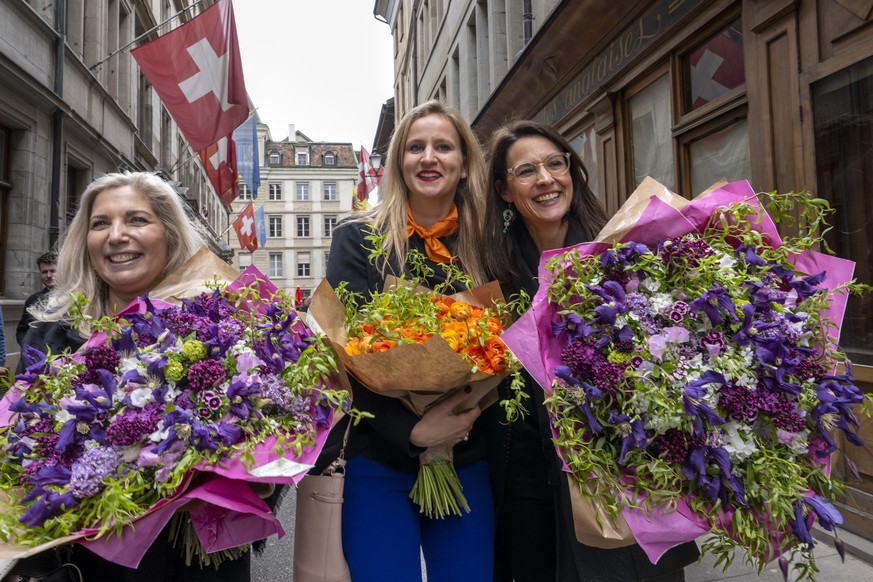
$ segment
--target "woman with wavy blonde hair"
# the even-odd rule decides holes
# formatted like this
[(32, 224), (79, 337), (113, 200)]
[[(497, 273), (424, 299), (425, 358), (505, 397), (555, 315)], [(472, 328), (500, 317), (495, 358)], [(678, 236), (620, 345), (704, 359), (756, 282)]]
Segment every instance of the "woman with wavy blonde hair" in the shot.
[[(435, 581), (476, 582), (491, 580), (494, 529), (493, 510), (483, 437), (475, 422), (481, 413), (478, 407), (457, 413), (453, 410), (468, 396), (460, 389), (420, 417), (410, 411), (397, 399), (375, 394), (352, 379), (352, 390), (355, 407), (373, 415), (351, 427), (346, 452), (347, 463), (342, 520), (343, 547), (354, 582), (421, 579), (420, 555), (424, 556), (428, 578)], [(327, 279), (335, 287), (345, 281), (346, 289), (367, 298), (372, 291), (381, 291), (387, 274), (408, 274), (407, 255), (412, 248), (425, 256), (432, 275), (423, 283), (432, 287), (447, 280), (440, 263), (453, 263), (479, 284), (484, 278), (479, 251), (485, 199), (485, 168), (481, 150), (469, 126), (457, 112), (433, 100), (411, 110), (400, 121), (391, 140), (378, 206), (343, 223), (333, 233)], [(457, 473), (472, 512), (441, 519), (426, 517), (409, 497), (419, 468), (419, 455), (429, 447), (452, 447)], [(334, 427), (315, 472), (337, 457), (349, 417)], [(380, 260), (370, 262), (375, 240), (382, 239)], [(414, 390), (417, 378), (409, 377), (409, 388)]]
[[(62, 321), (69, 324), (68, 310), (71, 304), (71, 293), (80, 293), (91, 302), (84, 314), (95, 318), (114, 313), (113, 307), (120, 309), (125, 305), (115, 306), (109, 305), (109, 285), (97, 272), (88, 251), (88, 240), (94, 203), (98, 196), (105, 191), (129, 188), (139, 193), (149, 204), (158, 222), (163, 225), (166, 235), (167, 255), (158, 281), (182, 266), (204, 243), (204, 239), (194, 222), (187, 215), (182, 200), (172, 187), (155, 174), (143, 172), (130, 173), (110, 173), (96, 179), (90, 183), (82, 195), (79, 209), (73, 219), (62, 241), (58, 257), (56, 276), (57, 284), (41, 305), (35, 306), (33, 314), (36, 319), (42, 321)], [(85, 338), (91, 332), (84, 321), (78, 330)]]

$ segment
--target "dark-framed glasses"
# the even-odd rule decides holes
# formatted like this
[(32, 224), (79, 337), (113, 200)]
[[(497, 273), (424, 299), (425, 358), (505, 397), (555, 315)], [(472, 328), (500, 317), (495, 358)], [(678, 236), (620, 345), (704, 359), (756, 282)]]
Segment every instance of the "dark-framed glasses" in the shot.
[(549, 155), (541, 162), (526, 162), (519, 164), (512, 168), (507, 170), (507, 174), (521, 184), (530, 184), (537, 180), (538, 176), (538, 167), (543, 167), (553, 177), (557, 177), (566, 173), (569, 169), (570, 154), (566, 152), (560, 152)]

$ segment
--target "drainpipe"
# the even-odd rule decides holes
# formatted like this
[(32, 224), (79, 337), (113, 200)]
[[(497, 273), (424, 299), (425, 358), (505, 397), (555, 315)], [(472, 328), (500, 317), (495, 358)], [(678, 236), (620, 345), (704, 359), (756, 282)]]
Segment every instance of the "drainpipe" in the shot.
[[(59, 109), (52, 114), (52, 154), (50, 192), (49, 248), (54, 248), (58, 240), (60, 231), (60, 206), (62, 171), (64, 112)], [(56, 4), (55, 17), (55, 24), (57, 35), (55, 42), (55, 59), (54, 92), (58, 97), (63, 98), (63, 81), (65, 54), (65, 14), (66, 0), (58, 0)]]
[(523, 28), (523, 40), (525, 45), (531, 40), (533, 32), (533, 23), (532, 4), (531, 0), (523, 0), (523, 12), (522, 16)]

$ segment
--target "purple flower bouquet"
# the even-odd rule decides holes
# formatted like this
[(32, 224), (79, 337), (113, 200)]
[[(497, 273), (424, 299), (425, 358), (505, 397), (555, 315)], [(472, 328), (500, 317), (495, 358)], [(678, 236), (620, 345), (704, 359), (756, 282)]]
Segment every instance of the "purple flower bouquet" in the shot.
[[(705, 546), (728, 565), (736, 548), (745, 548), (749, 560), (760, 569), (777, 555), (787, 576), (787, 554), (796, 558), (800, 576), (811, 576), (815, 571), (809, 528), (815, 516), (827, 531), (843, 522), (832, 502), (842, 485), (829, 475), (829, 455), (838, 448), (833, 434), (840, 431), (849, 443), (861, 446), (854, 406), (873, 406), (854, 384), (850, 365), (837, 350), (839, 328), (854, 264), (808, 250), (817, 239), (810, 234), (782, 241), (758, 197), (744, 181), (723, 186), (689, 203), (672, 206), (657, 196), (631, 197), (637, 213), (622, 212), (608, 227), (611, 242), (596, 242), (545, 253), (540, 264), (541, 285), (531, 308), (502, 338), (546, 391), (555, 444), (580, 498), (595, 506), (605, 532), (623, 518), (631, 535), (624, 543), (638, 542), (654, 563), (669, 548), (707, 533), (714, 534)], [(813, 233), (818, 228), (816, 208), (807, 207)], [(844, 363), (844, 373), (836, 373), (837, 363)]]
[(176, 511), (182, 509), (184, 538), (195, 545), (205, 564), (220, 561), (222, 553), (283, 530), (255, 489), (269, 490), (271, 484), (295, 484), (314, 462), (326, 438), (335, 410), (344, 405), (346, 393), (332, 388), (338, 361), (325, 341), (311, 333), (291, 307), (292, 302), (255, 271), (246, 274), (255, 283), (222, 285), (175, 305), (143, 295), (117, 316), (92, 323), (96, 332), (79, 352), (69, 355), (46, 355), (30, 347), (24, 355), (29, 365), (4, 400), (5, 426), (0, 432), (4, 462), (0, 467), (0, 492), (6, 495), (0, 515), (0, 536), (24, 555), (73, 538), (108, 559), (133, 568)]

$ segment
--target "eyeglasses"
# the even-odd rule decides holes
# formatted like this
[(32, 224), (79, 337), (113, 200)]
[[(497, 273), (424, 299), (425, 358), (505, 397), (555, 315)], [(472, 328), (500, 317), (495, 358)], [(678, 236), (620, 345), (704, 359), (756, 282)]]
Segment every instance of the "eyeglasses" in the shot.
[(566, 152), (550, 154), (544, 161), (536, 163), (532, 162), (527, 162), (516, 165), (515, 167), (507, 170), (507, 174), (512, 176), (514, 180), (521, 184), (530, 184), (537, 180), (539, 174), (538, 167), (543, 166), (552, 177), (557, 177), (566, 173), (569, 169), (570, 154)]

